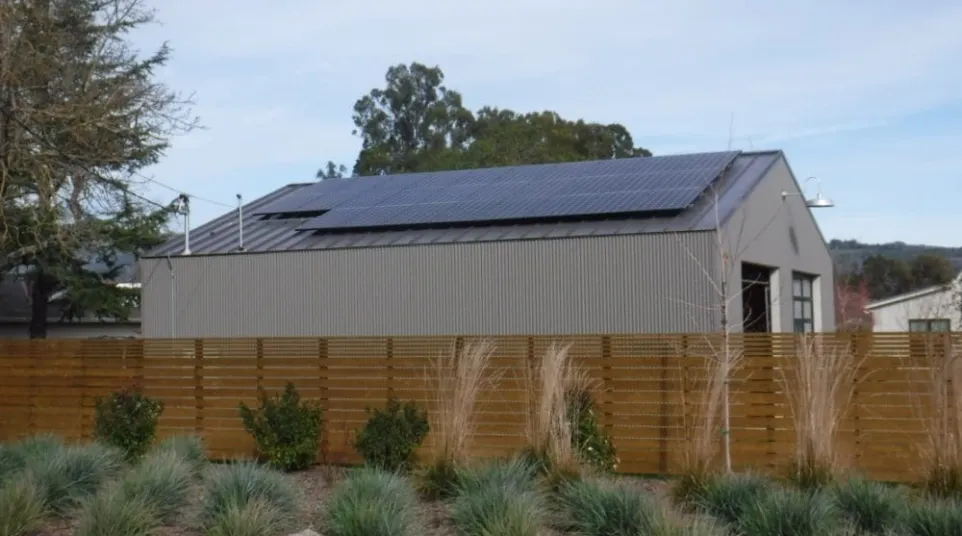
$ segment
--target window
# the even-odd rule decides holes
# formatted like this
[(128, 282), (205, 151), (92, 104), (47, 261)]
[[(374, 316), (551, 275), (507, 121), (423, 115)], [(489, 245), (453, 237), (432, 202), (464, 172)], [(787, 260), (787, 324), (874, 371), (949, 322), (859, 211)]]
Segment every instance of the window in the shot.
[(946, 319), (911, 319), (909, 322), (909, 332), (946, 332), (950, 331), (950, 320)]
[(793, 273), (793, 279), (792, 283), (794, 330), (797, 333), (809, 333), (814, 331), (814, 314), (813, 287), (814, 277), (805, 274), (797, 273)]

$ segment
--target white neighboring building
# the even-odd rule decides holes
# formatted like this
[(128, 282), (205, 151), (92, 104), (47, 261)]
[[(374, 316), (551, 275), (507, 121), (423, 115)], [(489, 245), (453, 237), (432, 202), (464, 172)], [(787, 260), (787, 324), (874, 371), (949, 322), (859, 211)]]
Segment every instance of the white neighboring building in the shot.
[(962, 273), (950, 283), (904, 294), (868, 304), (865, 309), (873, 315), (873, 330), (879, 332), (962, 331)]

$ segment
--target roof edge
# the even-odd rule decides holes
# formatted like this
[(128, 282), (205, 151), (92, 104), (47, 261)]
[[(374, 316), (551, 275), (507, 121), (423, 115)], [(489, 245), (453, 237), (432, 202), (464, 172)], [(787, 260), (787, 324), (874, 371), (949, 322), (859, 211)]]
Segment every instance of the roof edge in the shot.
[(945, 291), (952, 290), (953, 286), (962, 282), (962, 273), (961, 273), (948, 283), (929, 287), (869, 303), (865, 307), (866, 310), (873, 310), (878, 308), (887, 306)]

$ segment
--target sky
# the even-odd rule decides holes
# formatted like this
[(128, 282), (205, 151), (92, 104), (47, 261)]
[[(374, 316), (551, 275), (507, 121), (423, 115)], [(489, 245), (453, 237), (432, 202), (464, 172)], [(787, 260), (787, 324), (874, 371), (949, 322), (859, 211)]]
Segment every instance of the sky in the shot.
[(566, 4), (544, 0), (488, 0), (484, 2), (357, 0), (207, 0), (155, 2), (159, 23), (139, 30), (132, 38), (146, 52), (167, 41), (174, 50), (171, 61), (156, 76), (174, 90), (194, 94), (194, 111), (205, 128), (176, 138), (163, 161), (144, 172), (155, 181), (146, 185), (145, 196), (167, 203), (180, 191), (192, 195), (192, 227), (234, 208), (237, 193), (250, 201), (288, 183), (310, 181), (328, 159), (352, 167), (361, 142), (351, 133), (354, 100), (382, 84), (388, 66), (415, 61), (443, 68), (446, 86), (460, 91), (470, 109), (490, 105), (522, 111), (553, 110), (567, 118), (626, 125), (637, 143), (657, 155), (701, 151), (783, 149), (798, 180), (804, 182), (810, 196), (818, 189), (837, 206), (814, 211), (825, 237), (962, 247), (962, 67), (962, 2), (951, 0), (871, 0), (784, 2), (737, 0), (598, 0)]

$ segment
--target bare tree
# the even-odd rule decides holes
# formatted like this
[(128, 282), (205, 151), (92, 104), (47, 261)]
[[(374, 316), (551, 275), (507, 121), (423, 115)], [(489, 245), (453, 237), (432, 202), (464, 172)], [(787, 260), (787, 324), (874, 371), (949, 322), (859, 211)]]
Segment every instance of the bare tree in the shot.
[(167, 62), (170, 51), (166, 45), (147, 57), (140, 57), (127, 40), (128, 32), (154, 21), (154, 13), (139, 0), (25, 0), (0, 4), (0, 248), (5, 269), (15, 268), (29, 280), (33, 305), (30, 336), (45, 337), (48, 297), (57, 290), (68, 290), (75, 313), (123, 316), (130, 298), (104, 282), (111, 274), (94, 274), (84, 267), (93, 259), (115, 268), (117, 251), (137, 252), (160, 241), (171, 207), (153, 206), (138, 193), (143, 169), (161, 159), (172, 137), (197, 126), (186, 99), (155, 80), (153, 72)]

